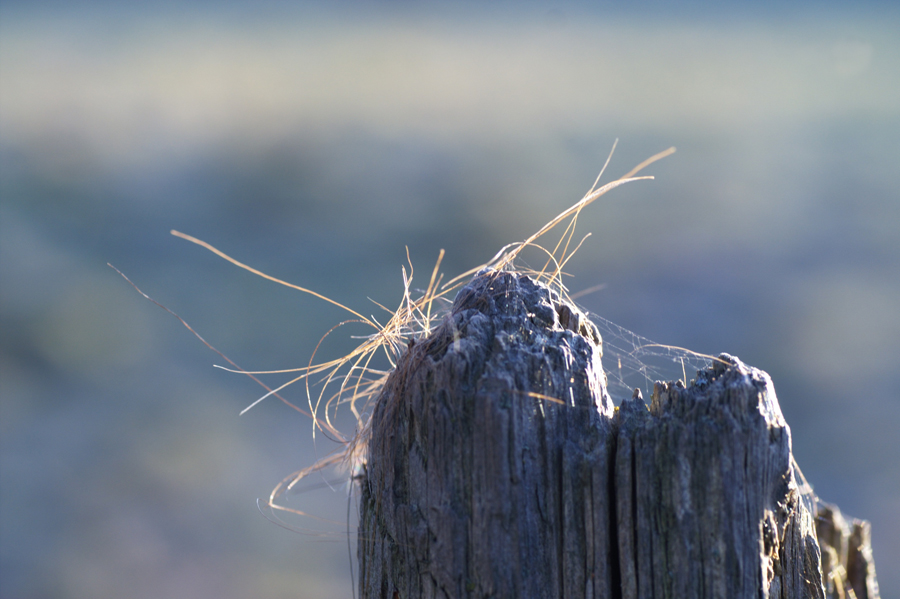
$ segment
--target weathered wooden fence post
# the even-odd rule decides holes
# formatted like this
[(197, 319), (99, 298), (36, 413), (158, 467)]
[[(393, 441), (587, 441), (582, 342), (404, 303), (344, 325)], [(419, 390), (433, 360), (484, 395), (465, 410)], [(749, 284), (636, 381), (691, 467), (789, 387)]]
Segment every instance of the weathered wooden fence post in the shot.
[(639, 393), (615, 410), (605, 388), (600, 335), (592, 323), (572, 305), (526, 275), (485, 270), (460, 292), (447, 319), (427, 338), (411, 346), (390, 377), (373, 412), (365, 476), (361, 482), (359, 541), (360, 587), (362, 598), (548, 597), (633, 598), (847, 597), (846, 589), (853, 588), (858, 599), (878, 597), (866, 524), (858, 524), (852, 534), (842, 520), (819, 521), (819, 535), (830, 534), (824, 553), (817, 539), (815, 504), (800, 495), (792, 461), (790, 431), (783, 418), (769, 376), (724, 354), (688, 388), (680, 384), (657, 384), (648, 410)]

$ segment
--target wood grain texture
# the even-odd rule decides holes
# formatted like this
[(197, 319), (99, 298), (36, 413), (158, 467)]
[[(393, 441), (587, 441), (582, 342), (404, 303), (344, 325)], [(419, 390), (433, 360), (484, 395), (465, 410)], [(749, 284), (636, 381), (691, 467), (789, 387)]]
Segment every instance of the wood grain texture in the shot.
[[(362, 486), (360, 535), (361, 595), (369, 597), (483, 597), (611, 597), (614, 576), (610, 528), (610, 465), (613, 405), (605, 391), (605, 380), (600, 364), (600, 339), (595, 327), (548, 289), (523, 276), (493, 272), (481, 275), (460, 293), (447, 320), (425, 341), (415, 344), (399, 363), (374, 411), (366, 477)], [(528, 391), (556, 399), (563, 404), (530, 395)]]
[(869, 522), (855, 519), (846, 520), (837, 506), (828, 504), (820, 504), (817, 511), (816, 526), (823, 559), (823, 577), (827, 599), (880, 599), (880, 594), (875, 572), (871, 543), (871, 528)]
[[(657, 383), (649, 408), (638, 393), (615, 409), (606, 391), (600, 334), (584, 314), (546, 287), (521, 274), (483, 270), (460, 292), (444, 322), (427, 338), (412, 345), (389, 378), (373, 413), (365, 476), (361, 479), (359, 547), (361, 597), (367, 598), (544, 597), (591, 598), (825, 598), (813, 498), (800, 494), (791, 453), (791, 438), (768, 375), (724, 353), (687, 388), (681, 383)], [(871, 550), (864, 558), (851, 563), (871, 564)]]
[(816, 598), (824, 596), (813, 516), (807, 502), (802, 501), (793, 474), (790, 436), (768, 376), (723, 353), (688, 389), (681, 383), (656, 383), (649, 410), (638, 393), (619, 407), (616, 458), (616, 485), (622, 593), (624, 599), (659, 597), (753, 597)]

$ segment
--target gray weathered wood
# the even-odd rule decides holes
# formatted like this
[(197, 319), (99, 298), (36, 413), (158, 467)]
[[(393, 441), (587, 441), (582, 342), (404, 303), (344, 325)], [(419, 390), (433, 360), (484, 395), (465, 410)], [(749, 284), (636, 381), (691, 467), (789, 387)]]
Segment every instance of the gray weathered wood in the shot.
[[(768, 375), (724, 354), (691, 385), (657, 383), (649, 409), (638, 393), (615, 410), (605, 388), (600, 334), (576, 308), (525, 275), (485, 270), (460, 292), (447, 318), (429, 337), (412, 345), (389, 378), (373, 413), (365, 476), (361, 480), (359, 540), (360, 588), (362, 598), (463, 597), (623, 597), (749, 597), (816, 598), (825, 596), (812, 502), (798, 492), (789, 433)], [(872, 564), (870, 553), (846, 568)]]
[(616, 466), (616, 482), (620, 563), (623, 574), (623, 597), (824, 597), (812, 514), (799, 495), (792, 467), (790, 432), (781, 413), (771, 381), (766, 374), (724, 354), (687, 389), (680, 383), (656, 383), (649, 411), (638, 394), (620, 406)]
[[(459, 294), (449, 318), (426, 340), (416, 344), (406, 353), (384, 390), (373, 415), (366, 476), (362, 488), (359, 535), (362, 597), (477, 597), (611, 596), (615, 575), (611, 536), (610, 465), (613, 406), (606, 392), (596, 328), (547, 289), (526, 278), (504, 273), (489, 273), (479, 277)], [(528, 392), (556, 398), (566, 405), (531, 396)]]
[(827, 599), (846, 599), (854, 595), (856, 599), (878, 599), (880, 595), (875, 573), (874, 562), (872, 553), (870, 524), (866, 521), (852, 519), (849, 523), (843, 516), (837, 506), (821, 503), (817, 512), (816, 530), (822, 551), (823, 573)]

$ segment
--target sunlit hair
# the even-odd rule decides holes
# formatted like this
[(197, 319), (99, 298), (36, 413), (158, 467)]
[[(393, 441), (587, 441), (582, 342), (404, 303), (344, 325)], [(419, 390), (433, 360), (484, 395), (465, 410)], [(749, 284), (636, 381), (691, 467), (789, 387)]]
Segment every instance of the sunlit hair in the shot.
[[(281, 370), (251, 371), (242, 368), (207, 342), (176, 314), (135, 287), (140, 293), (176, 317), (205, 344), (230, 364), (219, 368), (249, 376), (267, 391), (243, 410), (243, 414), (269, 397), (274, 397), (311, 419), (314, 438), (318, 432), (338, 443), (338, 449), (282, 480), (271, 493), (265, 507), (304, 516), (315, 517), (302, 511), (279, 504), (279, 498), (311, 474), (333, 467), (344, 468), (352, 476), (359, 472), (366, 459), (366, 450), (371, 429), (370, 416), (387, 378), (409, 345), (427, 337), (444, 317), (454, 295), (476, 273), (487, 268), (499, 271), (514, 271), (526, 274), (556, 291), (562, 298), (572, 301), (563, 280), (564, 268), (589, 234), (575, 242), (575, 229), (581, 211), (609, 191), (623, 184), (654, 177), (637, 175), (647, 166), (673, 153), (676, 148), (670, 148), (647, 159), (623, 176), (598, 187), (615, 149), (615, 143), (598, 177), (583, 198), (551, 220), (525, 240), (505, 246), (489, 261), (460, 274), (445, 282), (439, 269), (445, 252), (441, 250), (423, 291), (415, 291), (413, 285), (414, 271), (407, 247), (408, 269), (402, 266), (403, 292), (399, 305), (394, 311), (378, 304), (388, 315), (384, 324), (324, 295), (266, 274), (230, 256), (209, 244), (190, 235), (173, 230), (171, 234), (203, 247), (235, 265), (261, 277), (313, 296), (343, 309), (351, 317), (331, 327), (320, 339), (306, 366)], [(338, 329), (350, 323), (360, 323), (372, 329), (352, 351), (337, 359), (321, 362), (314, 361), (323, 341)], [(282, 392), (287, 388), (302, 381), (305, 387), (307, 406), (301, 407), (283, 397)], [(545, 259), (541, 269), (529, 268), (516, 261), (526, 248), (535, 248)], [(341, 431), (336, 424), (336, 414), (343, 405), (355, 416), (354, 431)], [(260, 379), (262, 375), (287, 373), (297, 375), (283, 384), (272, 388)], [(373, 359), (381, 352), (391, 366), (388, 370), (372, 367)], [(547, 236), (563, 224), (561, 235), (551, 247), (543, 244)], [(551, 402), (555, 398), (539, 396)], [(318, 394), (311, 390), (320, 385)]]

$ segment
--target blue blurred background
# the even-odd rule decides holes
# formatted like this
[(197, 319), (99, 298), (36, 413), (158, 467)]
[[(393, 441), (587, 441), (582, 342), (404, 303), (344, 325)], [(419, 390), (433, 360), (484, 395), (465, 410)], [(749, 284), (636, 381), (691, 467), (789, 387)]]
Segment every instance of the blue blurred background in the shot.
[[(594, 234), (568, 266), (571, 292), (605, 285), (579, 300), (585, 308), (655, 341), (712, 353), (727, 351), (771, 374), (792, 433), (796, 458), (820, 497), (870, 521), (883, 597), (900, 596), (900, 480), (900, 306), (900, 13), (886, 4), (860, 8), (804, 3), (787, 8), (696, 2), (676, 11), (661, 4), (548, 4), (336, 3), (326, 11), (311, 4), (234, 2), (224, 4), (4, 3), (0, 9), (0, 366), (0, 595), (4, 597), (339, 597), (352, 595), (346, 529), (347, 488), (339, 484), (290, 496), (290, 506), (339, 521), (331, 526), (295, 518), (289, 525), (328, 531), (323, 535), (299, 534), (265, 520), (255, 506), (280, 479), (336, 447), (320, 437), (314, 445), (309, 421), (274, 400), (237, 416), (260, 392), (250, 380), (210, 368), (221, 361), (170, 316), (138, 296), (106, 263), (111, 262), (242, 366), (255, 369), (304, 366), (321, 335), (345, 315), (329, 304), (259, 279), (167, 233), (173, 228), (195, 235), (270, 274), (312, 288), (367, 314), (400, 301), (407, 245), (422, 287), (441, 247), (448, 251), (443, 271), (453, 275), (489, 259), (503, 244), (522, 239), (585, 194), (618, 136), (609, 176), (619, 176), (645, 158), (674, 144), (679, 152), (648, 170), (658, 178), (617, 189), (582, 215), (579, 230)], [(335, 358), (360, 331), (348, 329), (321, 348), (321, 358)]]

